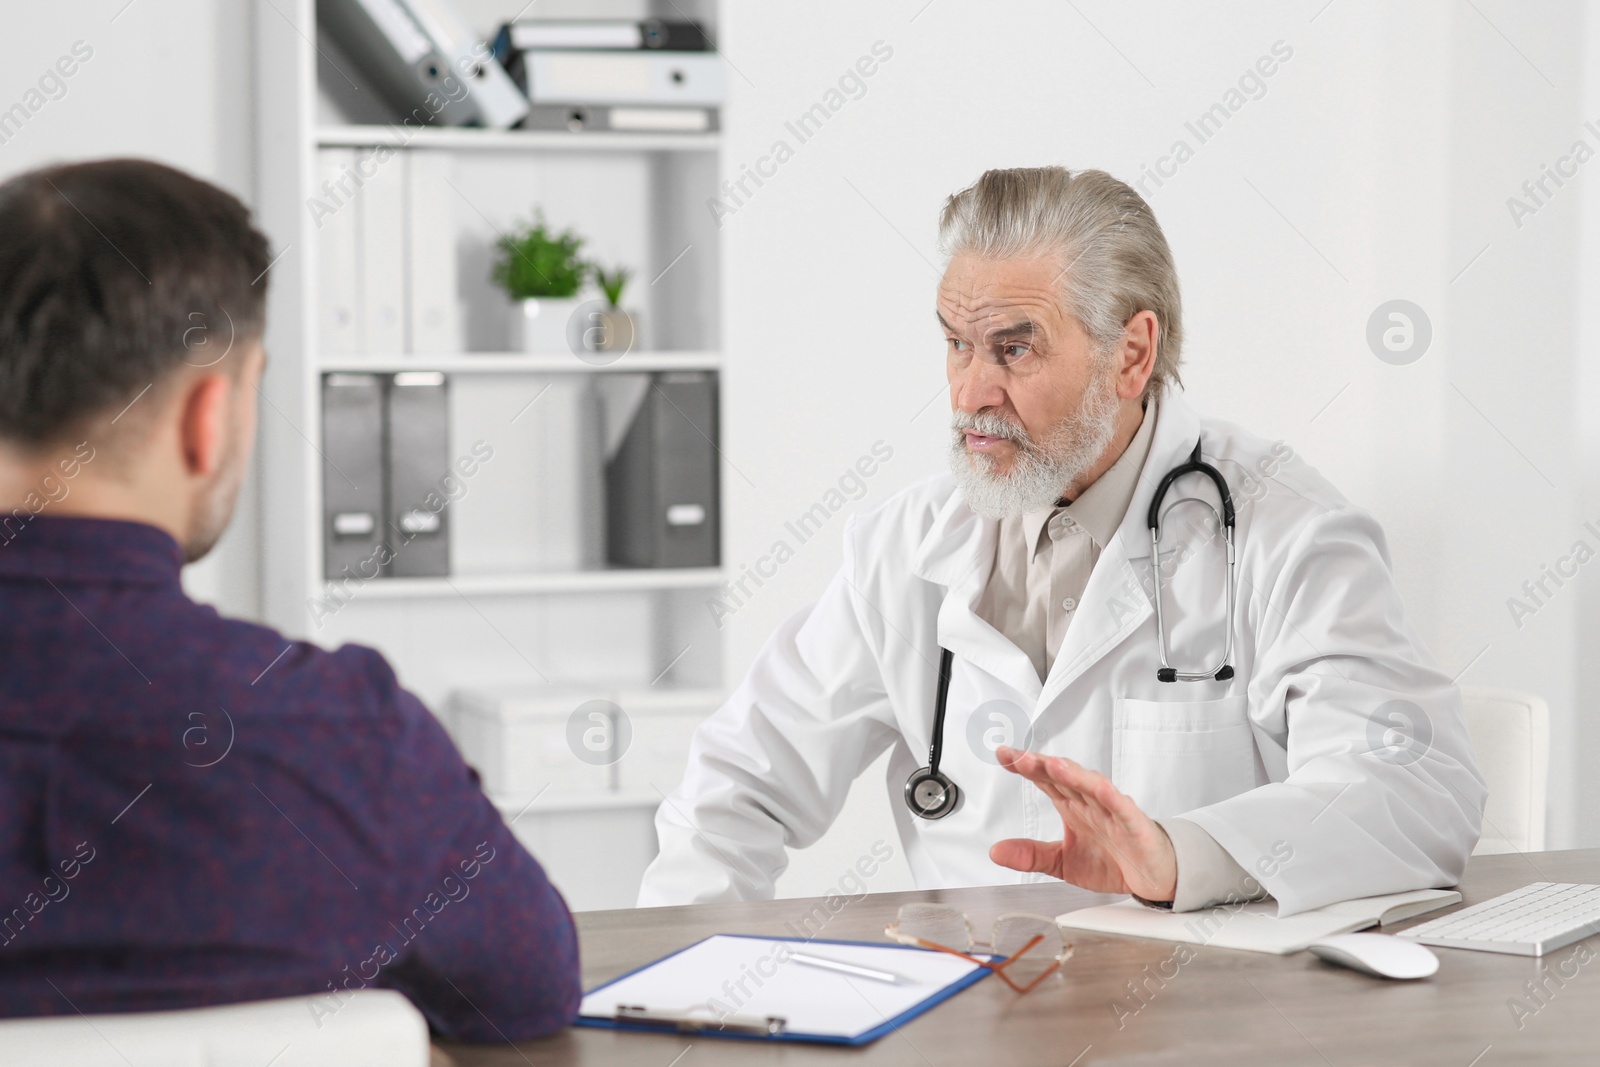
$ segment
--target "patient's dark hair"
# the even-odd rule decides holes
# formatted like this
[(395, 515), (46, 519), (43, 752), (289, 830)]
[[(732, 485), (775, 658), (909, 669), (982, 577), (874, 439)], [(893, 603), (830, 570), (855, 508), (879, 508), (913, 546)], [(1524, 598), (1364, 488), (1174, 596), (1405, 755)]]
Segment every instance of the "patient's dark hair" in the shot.
[(230, 370), (264, 325), (269, 245), (240, 201), (222, 189), (167, 166), (138, 159), (115, 159), (48, 167), (24, 173), (0, 185), (0, 438), (26, 447), (56, 445), (103, 415), (107, 423), (147, 387), (185, 365), (208, 366), (231, 348)]

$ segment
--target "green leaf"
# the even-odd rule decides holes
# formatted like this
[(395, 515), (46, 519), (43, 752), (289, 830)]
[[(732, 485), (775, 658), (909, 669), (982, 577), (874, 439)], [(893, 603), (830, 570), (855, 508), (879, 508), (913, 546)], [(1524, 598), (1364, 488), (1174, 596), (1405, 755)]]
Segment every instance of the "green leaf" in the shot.
[(615, 308), (620, 306), (622, 292), (632, 274), (630, 268), (619, 266), (609, 271), (595, 264), (594, 271), (596, 282), (603, 290), (611, 307)]
[(552, 235), (546, 224), (542, 211), (536, 209), (534, 222), (521, 225), (495, 241), (498, 255), (491, 277), (514, 300), (542, 297), (561, 298), (574, 296), (582, 286), (591, 266), (578, 256), (586, 240), (570, 229)]

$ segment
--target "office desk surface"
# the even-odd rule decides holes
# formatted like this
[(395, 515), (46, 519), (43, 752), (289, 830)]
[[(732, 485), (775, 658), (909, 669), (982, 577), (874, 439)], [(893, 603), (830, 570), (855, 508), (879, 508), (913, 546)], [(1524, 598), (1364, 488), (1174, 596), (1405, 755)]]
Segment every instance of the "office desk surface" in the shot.
[[(1431, 980), (1392, 983), (1331, 966), (1304, 952), (1284, 957), (1197, 946), (1186, 963), (1172, 943), (1075, 933), (1076, 953), (1059, 975), (1021, 998), (996, 979), (987, 979), (862, 1050), (578, 1028), (545, 1040), (500, 1047), (444, 1046), (459, 1067), (595, 1065), (638, 1067), (774, 1064), (954, 1065), (1084, 1067), (1093, 1064), (1439, 1064), (1454, 1067), (1494, 1067), (1500, 1063), (1592, 1063), (1600, 1040), (1600, 935), (1541, 959), (1440, 948), (1441, 969)], [(577, 916), (586, 990), (714, 932), (791, 935), (820, 900), (781, 900), (755, 903), (584, 913)], [(960, 906), (982, 925), (1003, 911), (1029, 911), (1050, 915), (1111, 899), (1059, 883), (871, 896), (855, 899), (827, 918), (818, 937), (881, 941), (883, 928), (906, 900), (936, 900)], [(1600, 849), (1474, 858), (1460, 888), (1468, 905), (1534, 881), (1600, 882)]]

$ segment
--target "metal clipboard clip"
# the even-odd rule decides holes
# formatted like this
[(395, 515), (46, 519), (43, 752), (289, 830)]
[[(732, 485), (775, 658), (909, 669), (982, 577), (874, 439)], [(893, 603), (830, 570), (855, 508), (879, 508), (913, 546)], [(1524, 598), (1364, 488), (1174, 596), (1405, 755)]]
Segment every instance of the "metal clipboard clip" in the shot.
[(753, 1016), (727, 1015), (718, 1017), (707, 1008), (690, 1009), (681, 1011), (653, 1011), (644, 1006), (618, 1004), (612, 1020), (620, 1025), (668, 1028), (683, 1033), (721, 1032), (762, 1037), (774, 1037), (786, 1032), (787, 1018), (780, 1016)]

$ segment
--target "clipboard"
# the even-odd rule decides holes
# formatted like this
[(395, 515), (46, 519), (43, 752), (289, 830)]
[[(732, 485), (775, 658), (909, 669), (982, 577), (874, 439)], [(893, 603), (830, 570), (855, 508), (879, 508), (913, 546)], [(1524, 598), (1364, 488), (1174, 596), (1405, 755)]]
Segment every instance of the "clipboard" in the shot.
[[(593, 989), (583, 999), (577, 1026), (773, 1041), (852, 1046), (867, 1045), (991, 974), (990, 968), (952, 954), (888, 943), (715, 934)], [(798, 953), (895, 974), (906, 980), (891, 984), (802, 963), (792, 955)]]

